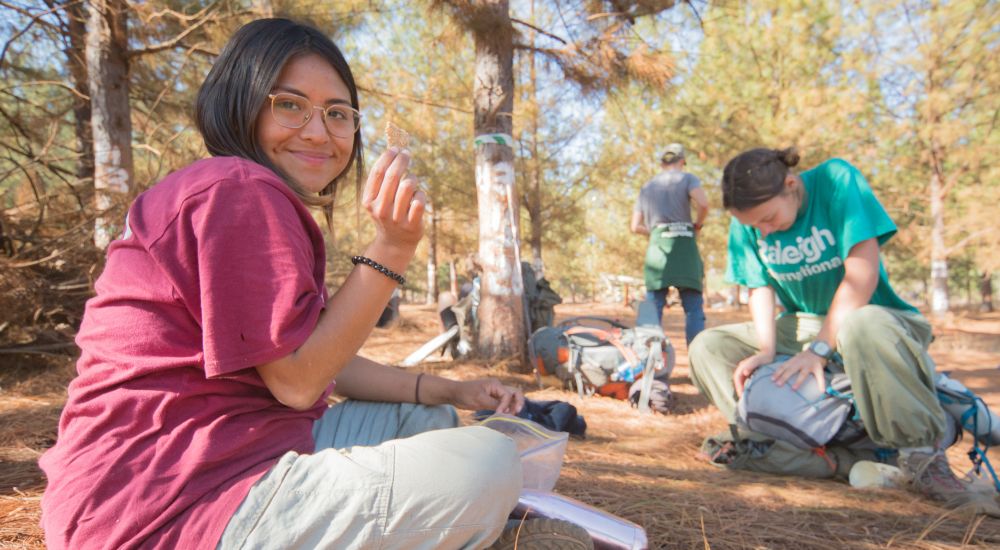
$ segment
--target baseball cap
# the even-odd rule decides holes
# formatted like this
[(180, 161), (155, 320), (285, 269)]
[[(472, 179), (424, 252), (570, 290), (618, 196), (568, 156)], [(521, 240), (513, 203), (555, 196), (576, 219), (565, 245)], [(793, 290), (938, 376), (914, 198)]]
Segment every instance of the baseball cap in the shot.
[(662, 163), (672, 163), (685, 158), (684, 147), (679, 143), (672, 143), (667, 145), (661, 159)]

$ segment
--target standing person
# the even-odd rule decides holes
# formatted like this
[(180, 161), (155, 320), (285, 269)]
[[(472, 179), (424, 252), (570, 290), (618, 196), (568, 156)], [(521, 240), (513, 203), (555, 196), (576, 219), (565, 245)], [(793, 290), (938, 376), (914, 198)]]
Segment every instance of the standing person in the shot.
[[(951, 471), (943, 449), (952, 442), (946, 439), (946, 414), (939, 402), (934, 385), (935, 365), (927, 351), (932, 329), (918, 311), (894, 293), (878, 250), (897, 230), (860, 171), (841, 159), (832, 159), (800, 174), (793, 172), (800, 155), (794, 150), (754, 149), (736, 156), (725, 167), (722, 184), (723, 205), (733, 216), (729, 233), (727, 280), (750, 288), (751, 322), (708, 329), (693, 342), (689, 352), (692, 378), (699, 390), (735, 425), (737, 400), (756, 368), (774, 362), (777, 353), (793, 356), (776, 368), (773, 378), (778, 385), (790, 383), (795, 390), (805, 383), (817, 383), (825, 389), (824, 368), (837, 353), (851, 382), (857, 411), (870, 438), (880, 447), (899, 450), (898, 464), (914, 490), (954, 507), (972, 505), (982, 513), (997, 514), (997, 505), (959, 481)], [(814, 453), (798, 451), (799, 456), (786, 455), (772, 471), (794, 472), (797, 465), (817, 460)], [(846, 476), (852, 456), (835, 448), (826, 452), (837, 475)], [(776, 296), (786, 309), (775, 319)]]
[[(650, 236), (645, 258), (644, 275), (648, 299), (654, 304), (658, 319), (662, 324), (662, 311), (666, 304), (670, 287), (677, 287), (685, 314), (685, 334), (688, 345), (704, 328), (705, 318), (703, 307), (703, 265), (695, 238), (703, 226), (708, 212), (708, 199), (697, 177), (685, 171), (686, 164), (684, 148), (679, 142), (668, 145), (661, 159), (662, 171), (643, 185), (636, 202), (630, 225), (632, 233)], [(697, 211), (696, 220), (692, 222), (691, 209), (693, 203)]]
[[(57, 443), (39, 460), (49, 482), (41, 504), (48, 548), (474, 548), (488, 545), (500, 532), (521, 491), (521, 470), (514, 442), (498, 432), (479, 426), (459, 428), (454, 407), (517, 412), (524, 402), (521, 392), (492, 379), (459, 382), (384, 366), (357, 355), (410, 262), (422, 234), (426, 198), (407, 171), (411, 153), (390, 147), (374, 164), (360, 197), (376, 233), (341, 286), (329, 297), (324, 285), (324, 236), (307, 206), (320, 206), (332, 224), (332, 197), (354, 168), (360, 184), (362, 161), (359, 103), (354, 77), (340, 50), (319, 30), (281, 18), (250, 22), (235, 33), (218, 58), (197, 95), (196, 123), (212, 156), (183, 168), (139, 196), (129, 209), (124, 236), (112, 243), (76, 340), (82, 352), (61, 419)], [(331, 408), (325, 399), (332, 391), (348, 399)]]

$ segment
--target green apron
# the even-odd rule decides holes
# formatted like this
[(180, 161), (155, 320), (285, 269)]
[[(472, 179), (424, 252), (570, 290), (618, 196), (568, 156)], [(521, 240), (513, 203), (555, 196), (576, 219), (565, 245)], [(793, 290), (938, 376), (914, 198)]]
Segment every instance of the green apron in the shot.
[(647, 290), (657, 290), (670, 287), (686, 288), (702, 291), (703, 265), (694, 235), (693, 225), (689, 223), (673, 223), (671, 224), (658, 224), (651, 232), (644, 265), (644, 277)]

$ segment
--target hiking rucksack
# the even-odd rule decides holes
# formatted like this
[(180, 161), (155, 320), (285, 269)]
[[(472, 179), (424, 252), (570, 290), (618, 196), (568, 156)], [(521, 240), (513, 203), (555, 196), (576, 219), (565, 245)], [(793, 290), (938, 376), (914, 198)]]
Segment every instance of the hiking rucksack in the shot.
[(555, 292), (548, 280), (543, 277), (537, 277), (533, 268), (528, 262), (522, 261), (521, 265), (524, 296), (524, 313), (530, 324), (530, 333), (542, 327), (552, 326), (554, 319), (554, 306), (562, 303), (562, 297)]
[[(737, 423), (752, 431), (807, 450), (820, 451), (829, 446), (890, 452), (895, 450), (881, 449), (869, 438), (855, 406), (850, 382), (839, 363), (831, 360), (830, 366), (841, 372), (832, 373), (826, 370), (826, 391), (820, 391), (810, 377), (795, 391), (788, 382), (779, 387), (771, 378), (778, 365), (790, 357), (782, 355), (775, 362), (756, 368), (737, 404)], [(973, 472), (977, 475), (988, 474), (995, 488), (1000, 492), (1000, 481), (987, 457), (988, 446), (1000, 443), (1000, 419), (990, 411), (983, 401), (959, 382), (939, 373), (934, 380), (938, 398), (947, 415), (946, 420), (964, 428), (973, 436), (973, 446), (968, 454), (973, 464)], [(960, 432), (949, 446), (957, 442)]]
[(806, 379), (796, 391), (789, 381), (779, 387), (771, 378), (779, 365), (791, 357), (786, 355), (779, 355), (773, 363), (758, 367), (748, 381), (737, 404), (737, 414), (738, 422), (753, 432), (760, 433), (791, 444), (804, 450), (813, 450), (829, 445), (850, 446), (866, 446), (871, 443), (855, 411), (849, 380), (845, 373), (826, 372), (826, 391), (822, 391), (817, 387), (813, 378)]
[(577, 391), (580, 396), (598, 394), (624, 400), (628, 398), (633, 385), (645, 376), (651, 375), (664, 383), (656, 386), (656, 392), (666, 395), (649, 396), (653, 385), (647, 389), (647, 400), (638, 404), (644, 408), (645, 404), (662, 405), (660, 413), (669, 404), (669, 389), (666, 382), (674, 366), (673, 348), (659, 326), (641, 326), (630, 328), (612, 319), (592, 316), (581, 316), (566, 320), (553, 327), (543, 327), (535, 331), (529, 340), (529, 349), (539, 373), (554, 375), (563, 382), (564, 387)]

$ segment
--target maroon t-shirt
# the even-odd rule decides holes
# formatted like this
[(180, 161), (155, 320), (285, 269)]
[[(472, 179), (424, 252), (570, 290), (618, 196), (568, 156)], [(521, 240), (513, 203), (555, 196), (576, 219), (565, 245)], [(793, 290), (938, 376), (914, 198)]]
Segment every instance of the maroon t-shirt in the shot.
[(323, 236), (307, 208), (273, 172), (252, 162), (234, 158), (210, 158), (174, 173), (136, 199), (128, 214), (124, 235), (109, 246), (105, 270), (97, 281), (76, 340), (82, 352), (61, 419), (57, 443), (39, 460), (49, 482), (41, 504), (48, 548), (214, 548), (224, 528), (254, 482), (286, 451), (313, 452), (312, 424), (325, 409), (322, 398), (312, 409), (301, 413), (283, 405), (272, 396), (253, 367), (283, 357), (302, 345), (314, 328), (325, 302)]

